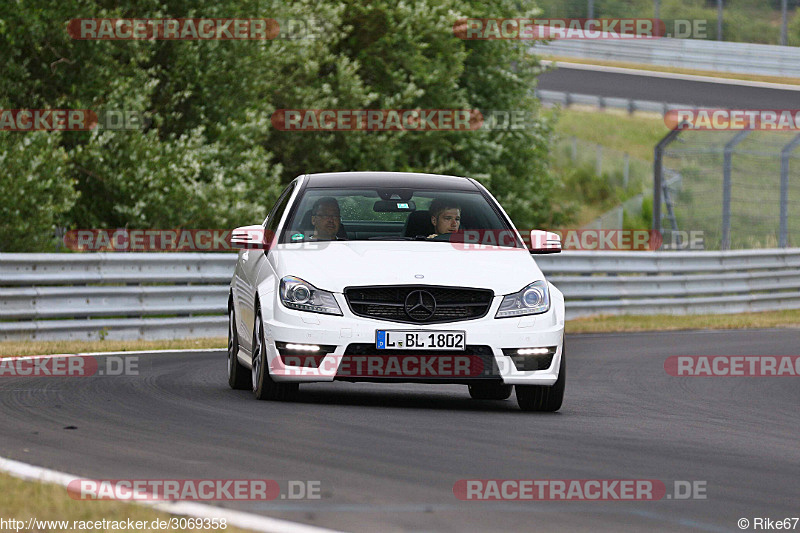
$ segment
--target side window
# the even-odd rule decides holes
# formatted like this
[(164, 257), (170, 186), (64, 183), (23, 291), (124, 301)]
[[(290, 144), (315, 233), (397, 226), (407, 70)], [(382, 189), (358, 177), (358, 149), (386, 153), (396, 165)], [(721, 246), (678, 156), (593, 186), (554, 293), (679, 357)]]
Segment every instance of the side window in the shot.
[(282, 194), (270, 213), (266, 222), (266, 226), (267, 234), (271, 236), (275, 234), (280, 221), (286, 209), (295, 185), (293, 181)]

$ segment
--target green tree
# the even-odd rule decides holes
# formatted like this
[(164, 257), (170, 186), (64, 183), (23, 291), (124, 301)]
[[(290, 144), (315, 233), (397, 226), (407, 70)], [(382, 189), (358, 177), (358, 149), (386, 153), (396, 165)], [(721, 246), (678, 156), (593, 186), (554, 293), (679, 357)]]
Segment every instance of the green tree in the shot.
[[(305, 172), (350, 170), (400, 170), (468, 175), (481, 180), (494, 192), (520, 227), (558, 223), (560, 214), (549, 199), (558, 183), (547, 166), (551, 123), (538, 117), (523, 131), (431, 132), (281, 132), (271, 126), (270, 117), (276, 109), (460, 109), (540, 111), (532, 93), (541, 67), (525, 41), (465, 41), (453, 36), (453, 24), (461, 17), (519, 17), (536, 13), (531, 3), (503, 0), (498, 2), (442, 0), (392, 1), (247, 1), (121, 0), (112, 7), (99, 0), (35, 0), (4, 2), (0, 7), (0, 44), (7, 53), (0, 67), (0, 104), (5, 108), (123, 109), (144, 112), (149, 120), (143, 130), (41, 133), (25, 158), (49, 158), (47, 179), (65, 200), (37, 202), (50, 211), (40, 223), (73, 227), (228, 227), (260, 220), (286, 182)], [(314, 38), (282, 39), (267, 41), (81, 41), (71, 39), (65, 30), (69, 19), (89, 16), (99, 18), (229, 17), (290, 19), (307, 22)], [(21, 161), (16, 142), (33, 134), (1, 132), (0, 156)], [(8, 234), (21, 236), (27, 214), (24, 210), (5, 222)], [(19, 165), (6, 168), (6, 182), (20, 184), (31, 171)]]
[[(346, 1), (332, 30), (323, 34), (326, 54), (308, 66), (292, 66), (298, 83), (284, 89), (274, 108), (301, 109), (343, 108), (390, 109), (444, 109), (519, 110), (535, 116), (540, 108), (532, 93), (541, 67), (538, 59), (529, 52), (529, 42), (501, 41), (465, 41), (454, 37), (453, 26), (460, 17), (521, 17), (537, 13), (531, 3), (509, 1), (491, 2), (425, 1), (398, 3), (388, 0), (368, 2)], [(517, 224), (523, 227), (560, 223), (560, 212), (554, 209), (549, 197), (558, 185), (547, 164), (551, 124), (542, 117), (531, 121), (530, 128), (519, 131), (430, 132), (286, 132), (271, 130), (264, 141), (284, 167), (284, 181), (304, 172), (339, 170), (397, 170), (467, 175), (481, 180), (496, 194)]]

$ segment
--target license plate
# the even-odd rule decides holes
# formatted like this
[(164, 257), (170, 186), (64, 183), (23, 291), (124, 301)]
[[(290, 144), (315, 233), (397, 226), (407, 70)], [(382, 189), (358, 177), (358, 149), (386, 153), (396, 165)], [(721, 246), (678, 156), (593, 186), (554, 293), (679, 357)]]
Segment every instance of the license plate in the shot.
[(465, 350), (466, 344), (465, 331), (435, 331), (427, 330), (423, 331), (389, 330), (376, 330), (376, 349), (400, 349), (413, 350), (417, 349), (434, 350)]

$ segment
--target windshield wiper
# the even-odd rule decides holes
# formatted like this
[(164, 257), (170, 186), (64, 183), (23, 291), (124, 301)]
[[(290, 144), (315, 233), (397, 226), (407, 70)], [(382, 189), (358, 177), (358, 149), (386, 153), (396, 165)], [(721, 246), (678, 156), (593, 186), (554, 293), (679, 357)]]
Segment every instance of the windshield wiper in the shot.
[(398, 236), (378, 236), (370, 237), (366, 240), (398, 241), (422, 241), (439, 242), (443, 242), (441, 239), (437, 241), (437, 240), (423, 235), (419, 235), (414, 237)]

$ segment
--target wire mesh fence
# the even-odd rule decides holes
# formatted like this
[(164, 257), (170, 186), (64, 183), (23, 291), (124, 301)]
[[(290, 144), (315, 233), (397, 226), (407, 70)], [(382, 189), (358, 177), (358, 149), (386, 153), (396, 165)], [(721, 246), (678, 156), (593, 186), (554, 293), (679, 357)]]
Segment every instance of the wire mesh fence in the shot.
[(664, 151), (664, 180), (661, 228), (676, 231), (703, 231), (706, 249), (735, 249), (793, 247), (800, 246), (800, 150), (795, 150), (800, 142), (800, 135), (796, 132), (756, 131), (687, 131), (682, 132)]
[(581, 223), (581, 227), (595, 229), (639, 229), (650, 226), (649, 215), (642, 220), (642, 210), (643, 198), (652, 194), (652, 163), (632, 156), (626, 152), (618, 150), (570, 136), (554, 138), (553, 149), (554, 162), (557, 167), (571, 169), (571, 173), (564, 173), (565, 184), (573, 198), (580, 196), (585, 203), (595, 205), (604, 205), (605, 208), (596, 213), (591, 221), (586, 220)]

